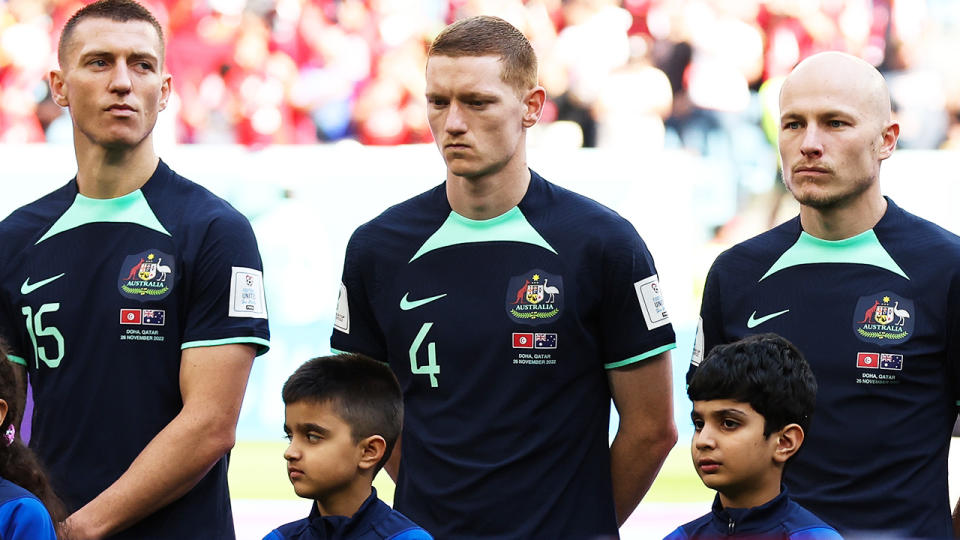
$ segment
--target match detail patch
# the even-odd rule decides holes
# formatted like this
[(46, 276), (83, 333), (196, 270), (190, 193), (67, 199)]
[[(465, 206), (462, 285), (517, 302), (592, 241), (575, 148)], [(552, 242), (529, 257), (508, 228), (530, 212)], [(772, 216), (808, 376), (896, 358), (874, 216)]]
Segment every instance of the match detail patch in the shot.
[(341, 283), (340, 287), (334, 324), (334, 328), (344, 333), (349, 334), (350, 328), (350, 319), (347, 288), (344, 283)]
[(635, 287), (638, 298), (641, 308), (648, 330), (652, 330), (670, 323), (669, 317), (665, 305), (662, 293), (659, 284), (658, 275), (654, 274), (646, 279), (636, 282)]
[(699, 317), (695, 340), (693, 347), (691, 362), (692, 366), (699, 366), (702, 362), (704, 358), (704, 344), (703, 321), (702, 317)]
[(230, 302), (228, 316), (267, 319), (262, 272), (254, 269), (243, 267), (232, 267), (231, 276)]

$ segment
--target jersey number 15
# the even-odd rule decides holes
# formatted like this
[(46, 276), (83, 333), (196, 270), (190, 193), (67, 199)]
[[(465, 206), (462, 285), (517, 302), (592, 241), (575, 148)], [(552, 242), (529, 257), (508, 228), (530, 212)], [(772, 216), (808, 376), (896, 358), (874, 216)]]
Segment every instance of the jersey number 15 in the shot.
[[(65, 349), (63, 336), (55, 326), (44, 327), (42, 317), (46, 313), (59, 311), (60, 303), (48, 303), (41, 306), (34, 315), (32, 307), (28, 306), (22, 307), (22, 312), (25, 317), (26, 327), (35, 354), (37, 370), (39, 367), (39, 362), (43, 361), (49, 368), (57, 368), (63, 358)], [(52, 357), (47, 355), (48, 346), (38, 344), (38, 339), (51, 336), (56, 342), (56, 355)]]

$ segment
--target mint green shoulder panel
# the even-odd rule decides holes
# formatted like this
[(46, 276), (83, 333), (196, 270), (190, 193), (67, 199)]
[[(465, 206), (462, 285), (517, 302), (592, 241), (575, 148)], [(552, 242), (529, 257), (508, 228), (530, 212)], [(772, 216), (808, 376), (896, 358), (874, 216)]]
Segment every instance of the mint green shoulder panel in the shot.
[(135, 223), (168, 236), (172, 236), (160, 223), (140, 189), (126, 195), (111, 199), (94, 199), (78, 194), (74, 202), (37, 243), (38, 244), (56, 235), (90, 223), (106, 222), (119, 223)]
[(413, 261), (429, 252), (445, 247), (462, 244), (482, 242), (505, 241), (527, 243), (536, 245), (555, 253), (556, 251), (530, 224), (518, 207), (514, 207), (510, 210), (499, 216), (486, 220), (473, 220), (462, 216), (452, 211), (441, 226), (419, 249), (409, 262)]
[(906, 279), (910, 279), (881, 244), (872, 229), (853, 237), (837, 241), (822, 240), (802, 231), (796, 243), (785, 252), (781, 256), (765, 274), (760, 281), (779, 271), (795, 266), (806, 264), (843, 263), (872, 265), (889, 271)]

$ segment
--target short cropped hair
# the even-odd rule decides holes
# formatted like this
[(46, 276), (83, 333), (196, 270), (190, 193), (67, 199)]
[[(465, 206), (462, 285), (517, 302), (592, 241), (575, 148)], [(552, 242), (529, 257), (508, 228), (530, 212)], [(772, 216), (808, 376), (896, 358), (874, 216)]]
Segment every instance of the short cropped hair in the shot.
[(726, 399), (747, 403), (765, 418), (764, 437), (794, 422), (807, 430), (814, 412), (817, 384), (812, 371), (802, 354), (791, 342), (776, 334), (767, 333), (747, 337), (737, 342), (715, 346), (696, 371), (687, 388), (688, 397), (694, 401)]
[(376, 470), (384, 466), (402, 430), (403, 410), (402, 394), (398, 381), (388, 365), (358, 354), (340, 354), (311, 359), (300, 366), (286, 381), (282, 390), (282, 398), (285, 405), (301, 402), (329, 403), (336, 413), (350, 428), (354, 443), (373, 435), (380, 435), (386, 440), (386, 451)]
[(108, 19), (117, 22), (140, 21), (149, 23), (156, 29), (160, 43), (160, 56), (161, 65), (165, 52), (165, 39), (161, 25), (148, 9), (133, 0), (99, 0), (78, 10), (67, 22), (62, 30), (58, 46), (58, 61), (62, 67), (71, 38), (77, 25), (85, 19), (92, 18)]
[(475, 16), (459, 20), (446, 27), (434, 40), (428, 51), (428, 56), (462, 57), (467, 56), (497, 56), (503, 63), (501, 79), (522, 93), (536, 86), (538, 82), (538, 63), (536, 55), (530, 43), (521, 31), (503, 19), (491, 16)]

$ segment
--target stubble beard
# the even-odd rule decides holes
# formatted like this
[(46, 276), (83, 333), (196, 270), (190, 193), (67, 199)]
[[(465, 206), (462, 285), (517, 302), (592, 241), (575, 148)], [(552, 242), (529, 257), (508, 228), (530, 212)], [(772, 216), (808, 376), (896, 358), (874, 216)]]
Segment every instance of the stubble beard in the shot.
[(837, 192), (817, 193), (802, 189), (795, 189), (792, 181), (788, 182), (784, 176), (784, 184), (799, 204), (821, 211), (828, 211), (843, 207), (858, 199), (862, 195), (876, 182), (876, 176), (866, 176), (858, 179), (845, 190)]

